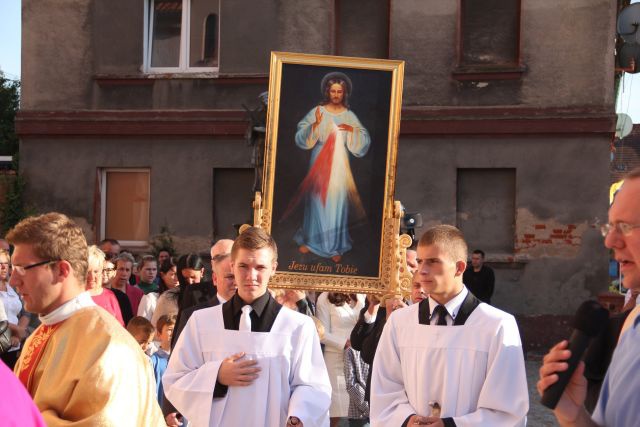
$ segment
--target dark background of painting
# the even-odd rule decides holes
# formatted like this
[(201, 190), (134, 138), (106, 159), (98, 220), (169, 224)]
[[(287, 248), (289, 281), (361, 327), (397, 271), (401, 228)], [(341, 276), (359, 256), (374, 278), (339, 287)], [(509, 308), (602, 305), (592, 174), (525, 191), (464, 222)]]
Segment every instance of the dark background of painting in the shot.
[(357, 276), (378, 277), (384, 197), (390, 107), (391, 103), (392, 71), (371, 70), (291, 64), (282, 64), (281, 91), (276, 155), (273, 210), (271, 231), (278, 245), (279, 259), (278, 271), (287, 272), (292, 259), (299, 263), (335, 265), (330, 259), (323, 258), (311, 253), (304, 255), (299, 253), (297, 244), (293, 240), (293, 236), (302, 223), (304, 211), (304, 200), (300, 203), (293, 214), (282, 222), (282, 215), (289, 201), (308, 172), (311, 150), (303, 150), (294, 143), (298, 123), (308, 112), (322, 101), (320, 85), (323, 77), (329, 72), (342, 71), (352, 80), (352, 91), (348, 105), (371, 135), (371, 144), (368, 153), (361, 159), (349, 154), (352, 173), (367, 216), (364, 222), (353, 223), (351, 214), (349, 228), (353, 248), (342, 256), (341, 264), (358, 267)]

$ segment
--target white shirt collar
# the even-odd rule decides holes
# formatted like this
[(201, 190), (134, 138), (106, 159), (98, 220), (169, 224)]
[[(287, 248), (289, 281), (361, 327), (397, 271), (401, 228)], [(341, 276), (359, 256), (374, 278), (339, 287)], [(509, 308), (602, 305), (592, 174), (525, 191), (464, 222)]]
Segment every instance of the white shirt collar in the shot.
[(162, 347), (158, 346), (158, 350), (156, 352), (157, 355), (161, 357), (168, 358), (170, 355), (170, 350), (168, 351), (163, 349)]
[[(453, 320), (455, 320), (459, 310), (466, 297), (469, 292), (465, 285), (462, 290), (456, 296), (446, 303), (444, 305), (447, 311)], [(432, 316), (435, 309), (440, 304), (436, 301), (429, 297), (429, 308)]]
[(90, 292), (85, 291), (65, 303), (45, 316), (39, 316), (40, 321), (45, 325), (49, 326), (63, 321), (67, 319), (80, 309), (88, 307), (96, 306), (89, 293)]
[(218, 300), (220, 305), (221, 305), (227, 302), (228, 300), (224, 298), (219, 294), (217, 294), (217, 298)]

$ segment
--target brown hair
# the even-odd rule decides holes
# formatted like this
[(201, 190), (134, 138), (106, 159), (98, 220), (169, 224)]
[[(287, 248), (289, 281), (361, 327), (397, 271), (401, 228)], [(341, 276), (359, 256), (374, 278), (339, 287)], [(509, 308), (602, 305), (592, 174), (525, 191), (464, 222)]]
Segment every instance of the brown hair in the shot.
[(144, 334), (147, 336), (153, 335), (155, 331), (154, 327), (150, 321), (144, 317), (140, 316), (134, 316), (128, 323), (126, 328), (129, 333), (134, 336), (138, 334)]
[(356, 301), (358, 299), (357, 298), (356, 294), (336, 293), (328, 293), (327, 297), (328, 297), (329, 302), (330, 302), (338, 307), (343, 305), (352, 301)]
[(177, 315), (168, 314), (167, 315), (163, 315), (158, 319), (157, 324), (156, 323), (158, 333), (162, 333), (164, 327), (167, 326), (174, 326), (176, 323)]
[(88, 265), (88, 251), (86, 239), (81, 228), (73, 221), (65, 215), (57, 212), (52, 212), (45, 214), (27, 218), (19, 222), (6, 236), (7, 241), (13, 245), (27, 244), (32, 246), (36, 256), (45, 260), (66, 260), (71, 266), (75, 276), (83, 285), (86, 280)]
[(256, 227), (249, 227), (238, 236), (234, 242), (231, 251), (231, 257), (234, 261), (240, 249), (251, 250), (257, 250), (265, 248), (270, 248), (273, 253), (273, 262), (277, 261), (277, 247), (274, 240), (264, 229)]
[(625, 175), (623, 178), (625, 180), (629, 180), (633, 179), (640, 178), (640, 167), (636, 167)]
[(141, 257), (140, 264), (140, 269), (144, 268), (145, 264), (149, 262), (155, 262), (157, 268), (158, 264), (156, 257), (152, 255), (145, 255)]
[(435, 245), (444, 250), (451, 258), (454, 262), (461, 261), (467, 262), (468, 250), (463, 234), (458, 228), (450, 225), (439, 225), (427, 229), (420, 239), (418, 245), (420, 247)]
[(344, 79), (336, 78), (330, 78), (326, 83), (324, 90), (324, 94), (323, 92), (324, 98), (322, 104), (323, 105), (329, 104), (331, 99), (330, 94), (330, 89), (334, 84), (338, 84), (342, 87), (343, 91), (343, 98), (342, 102), (345, 107), (349, 109), (349, 96), (350, 98), (349, 88), (347, 83)]

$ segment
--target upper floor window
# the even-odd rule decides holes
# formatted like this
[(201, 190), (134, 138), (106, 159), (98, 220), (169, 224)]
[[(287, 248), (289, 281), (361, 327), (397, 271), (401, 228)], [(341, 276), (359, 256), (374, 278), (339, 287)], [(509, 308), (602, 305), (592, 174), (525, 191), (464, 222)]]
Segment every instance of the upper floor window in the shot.
[(517, 78), (522, 69), (520, 62), (521, 0), (460, 0), (457, 68), (454, 73), (471, 73), (475, 74), (492, 71), (504, 75), (484, 76), (490, 78)]
[(390, 0), (334, 0), (335, 14), (335, 51), (336, 55), (380, 58), (389, 58)]
[(219, 0), (147, 0), (146, 14), (145, 47), (145, 70), (151, 72), (209, 72), (218, 70), (219, 44)]

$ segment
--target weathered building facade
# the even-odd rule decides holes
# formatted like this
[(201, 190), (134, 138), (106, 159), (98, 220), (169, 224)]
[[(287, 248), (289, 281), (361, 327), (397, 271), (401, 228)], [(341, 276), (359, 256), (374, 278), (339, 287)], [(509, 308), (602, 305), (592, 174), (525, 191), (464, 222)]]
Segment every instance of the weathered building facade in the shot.
[(212, 239), (232, 235), (233, 225), (251, 219), (252, 150), (246, 142), (247, 119), (242, 105), (256, 107), (258, 95), (267, 89), (270, 50), (400, 59), (406, 61), (396, 196), (410, 212), (421, 212), (426, 225), (441, 223), (458, 224), (464, 231), (472, 248), (483, 248), (497, 276), (495, 305), (521, 315), (571, 313), (581, 301), (607, 288), (607, 253), (594, 223), (607, 221), (609, 147), (615, 124), (613, 79), (616, 3), (605, 0), (530, 1), (524, 0), (310, 0), (306, 1), (218, 0), (23, 0), (22, 104), (17, 125), (20, 141), (21, 170), (28, 181), (28, 199), (39, 211), (60, 210), (79, 220), (97, 241), (107, 235), (139, 245), (168, 225), (180, 250), (203, 250)]

